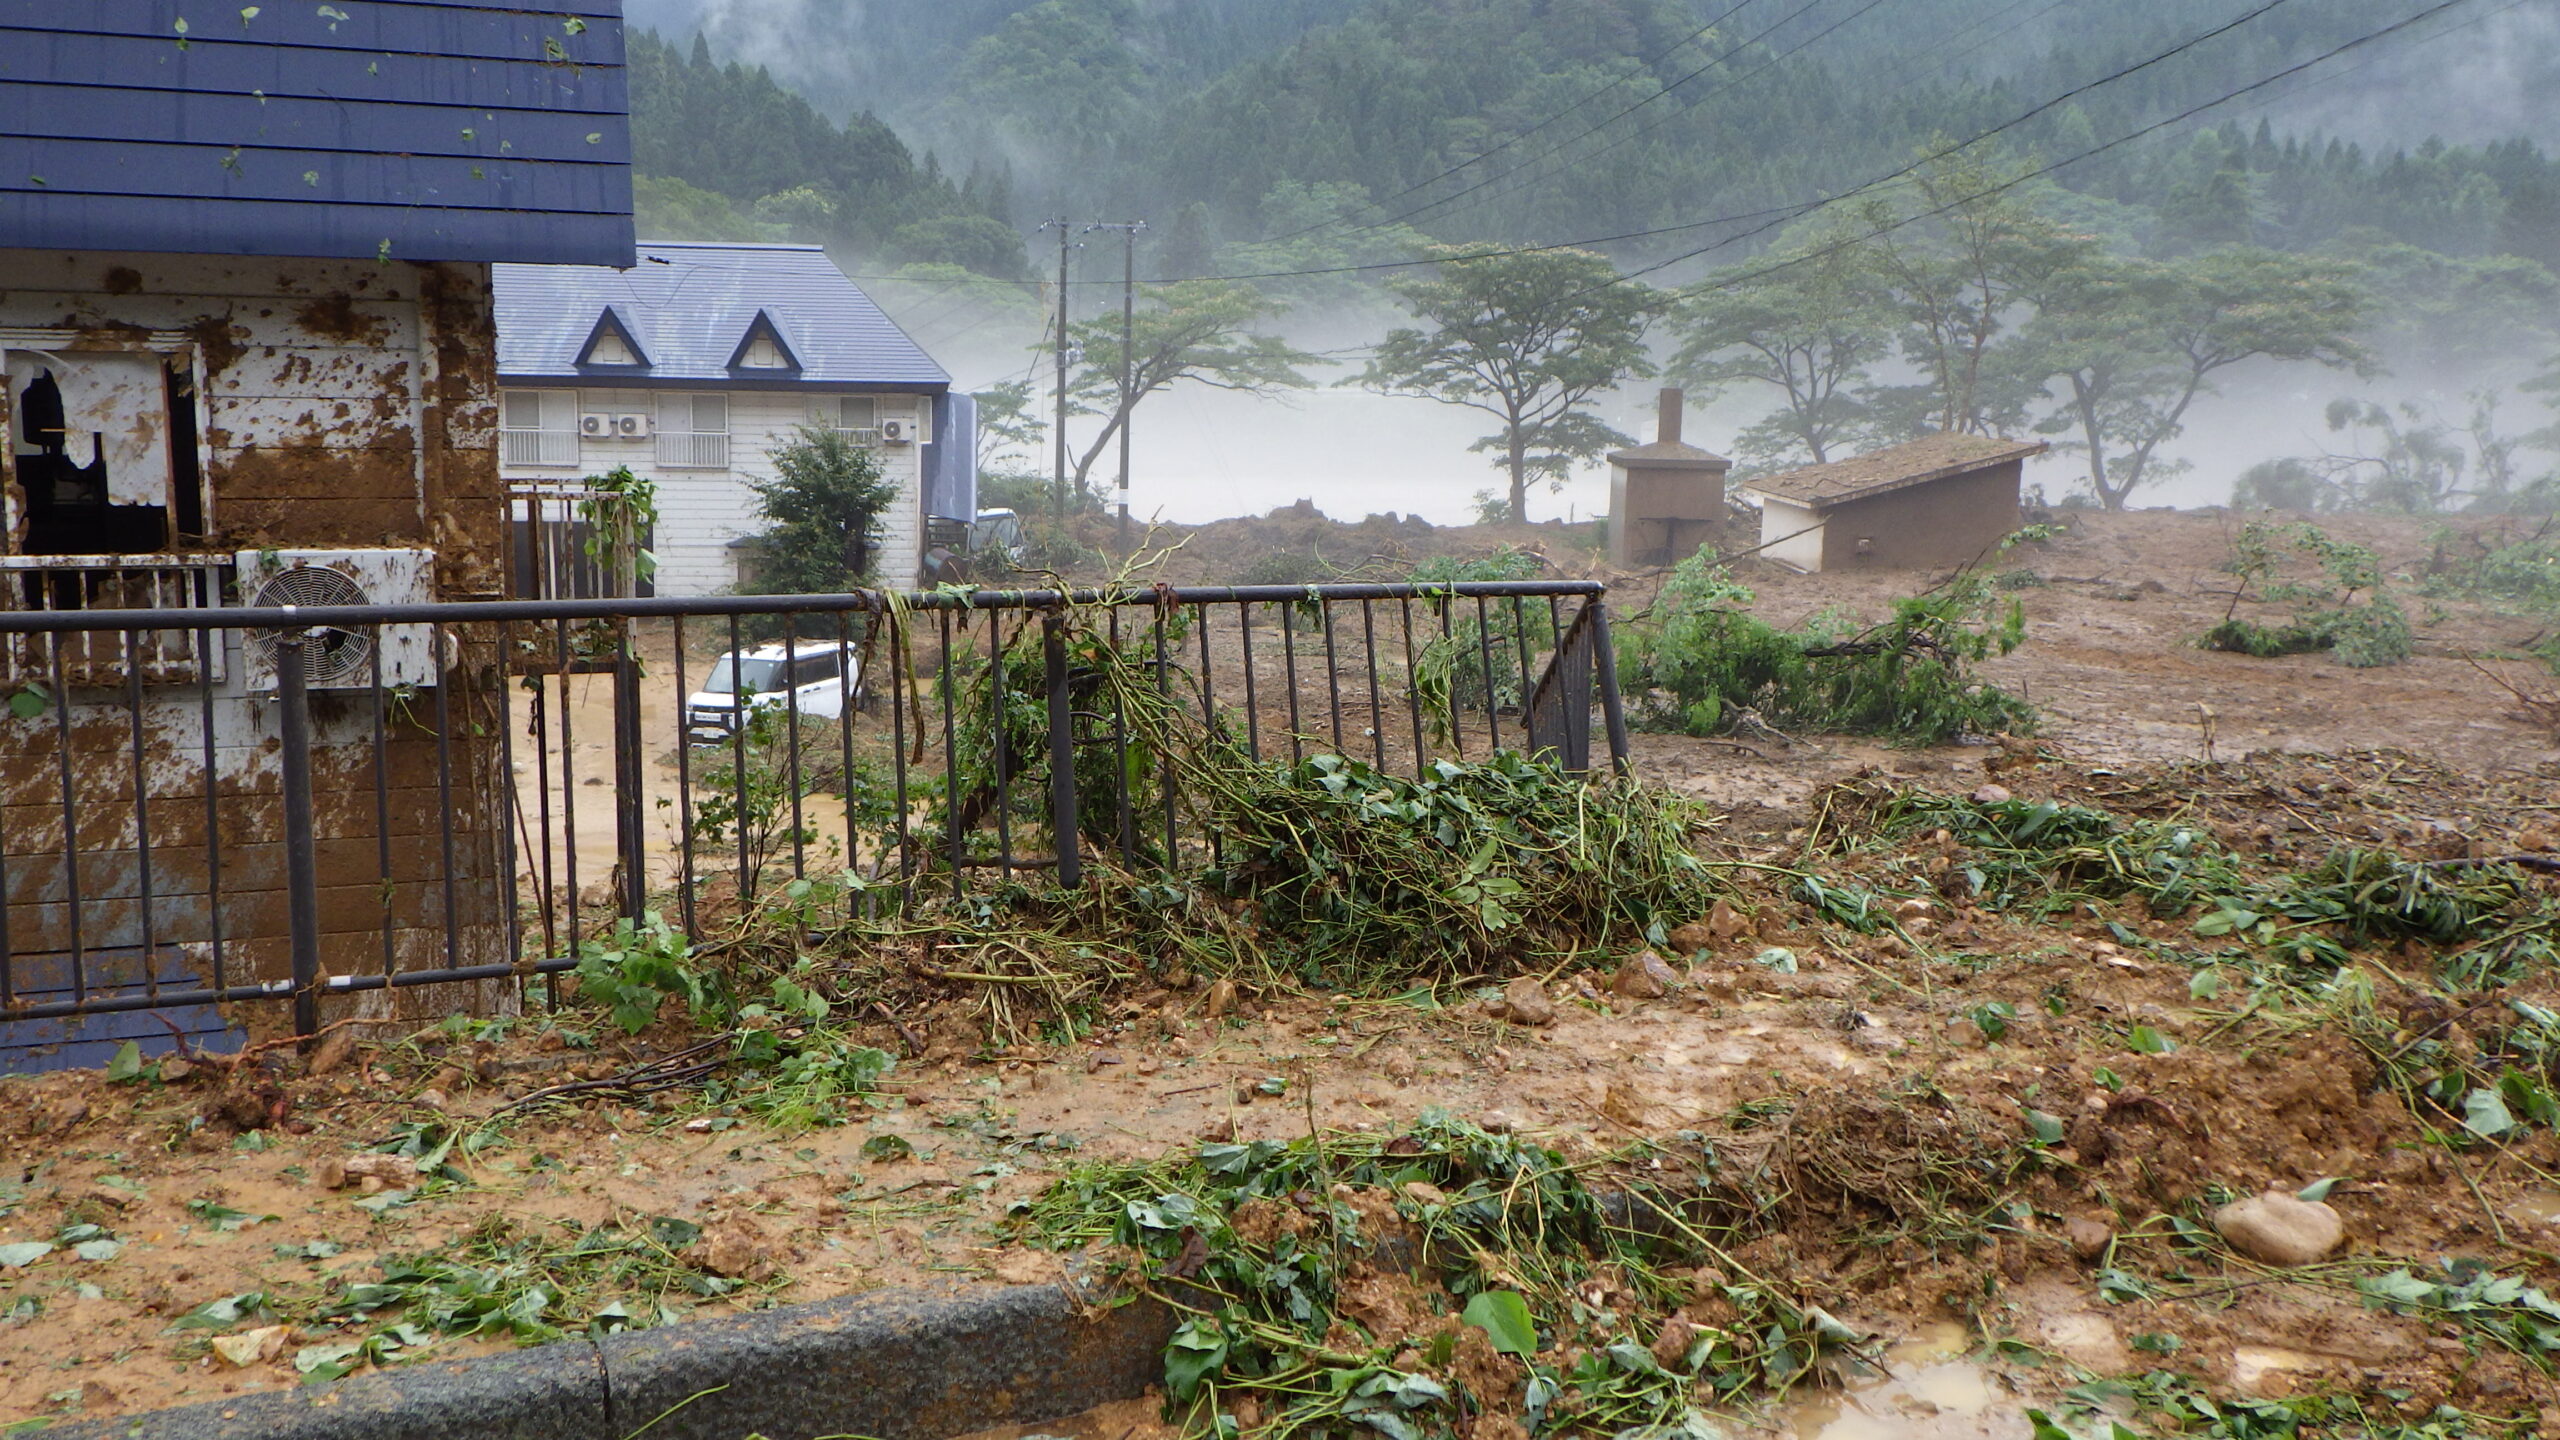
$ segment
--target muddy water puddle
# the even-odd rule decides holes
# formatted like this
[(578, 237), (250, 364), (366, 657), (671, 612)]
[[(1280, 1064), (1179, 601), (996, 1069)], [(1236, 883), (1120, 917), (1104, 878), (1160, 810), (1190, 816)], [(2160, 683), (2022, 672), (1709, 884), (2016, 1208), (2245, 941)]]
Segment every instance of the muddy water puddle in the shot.
[(1778, 1406), (1763, 1429), (1802, 1440), (2024, 1440), (2032, 1431), (2020, 1404), (1991, 1372), (1966, 1358), (1970, 1338), (1962, 1326), (1946, 1322), (1886, 1348), (1886, 1371), (1850, 1380), (1843, 1388), (1804, 1396)]

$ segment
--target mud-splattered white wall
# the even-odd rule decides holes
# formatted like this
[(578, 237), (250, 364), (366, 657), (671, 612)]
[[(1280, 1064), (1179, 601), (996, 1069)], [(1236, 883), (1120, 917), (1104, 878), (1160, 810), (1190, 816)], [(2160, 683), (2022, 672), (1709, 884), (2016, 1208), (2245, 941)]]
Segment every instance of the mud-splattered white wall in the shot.
[[(504, 499), (498, 471), (494, 334), (486, 265), (0, 251), (0, 342), (13, 383), (0, 399), (0, 482), (11, 523), (0, 539), (0, 610), (166, 604), (205, 576), (191, 603), (221, 605), (231, 555), (265, 549), (433, 548), (435, 598), (467, 599), (503, 593)], [(46, 698), (28, 714), (0, 713), (0, 937), (15, 992), (59, 991), (76, 967), (89, 985), (151, 974), (206, 984), (218, 934), (227, 984), (279, 979), (287, 972), (274, 700), (245, 692), (236, 648), (209, 664), (156, 664), (130, 675), (115, 644), (70, 650), (58, 684), (46, 642), (9, 636), (0, 690)], [(508, 901), (495, 637), (448, 635), (440, 685), (388, 707), (378, 744), (371, 694), (360, 690), (316, 696), (314, 822), (319, 838), (324, 968), (336, 974), (505, 962)], [(167, 466), (166, 491), (198, 485), (200, 505), (173, 508), (164, 545), (146, 554), (128, 533), (113, 561), (152, 570), (150, 584), (72, 556), (31, 554), (30, 489), (19, 481), (33, 442), (10, 408), (45, 354), (111, 379), (147, 360), (172, 374), (164, 413), (133, 416), (132, 437), (165, 420), (159, 452), (124, 436), (81, 446), (72, 461), (106, 460), (116, 503), (148, 500), (154, 466)], [(61, 397), (92, 431), (113, 434), (111, 408), (78, 386)], [(443, 986), (434, 1010), (469, 1003)], [(149, 386), (125, 388), (150, 413)]]

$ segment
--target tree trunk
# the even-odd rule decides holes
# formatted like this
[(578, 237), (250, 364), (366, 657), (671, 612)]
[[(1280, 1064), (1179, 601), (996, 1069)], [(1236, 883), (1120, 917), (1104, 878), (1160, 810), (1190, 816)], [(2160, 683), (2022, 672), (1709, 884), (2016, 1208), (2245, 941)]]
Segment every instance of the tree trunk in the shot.
[(1510, 518), (1514, 524), (1527, 524), (1525, 443), (1516, 421), (1511, 430), (1507, 459), (1509, 471), (1509, 506)]

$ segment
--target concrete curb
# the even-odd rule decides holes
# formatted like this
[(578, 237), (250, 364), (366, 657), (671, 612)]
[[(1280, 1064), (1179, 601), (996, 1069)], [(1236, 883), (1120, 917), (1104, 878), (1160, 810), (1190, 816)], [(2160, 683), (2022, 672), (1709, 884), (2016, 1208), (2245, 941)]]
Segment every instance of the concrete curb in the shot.
[(617, 1440), (647, 1426), (650, 1440), (808, 1440), (827, 1435), (858, 1435), (883, 1440), (943, 1440), (978, 1429), (1048, 1420), (1140, 1394), (1162, 1377), (1161, 1351), (1177, 1321), (1171, 1310), (1149, 1299), (1105, 1311), (1084, 1306), (1065, 1286), (985, 1287), (949, 1293), (890, 1291), (545, 1346), (469, 1360), (403, 1366), (318, 1387), (272, 1392), (44, 1429), (46, 1440)]

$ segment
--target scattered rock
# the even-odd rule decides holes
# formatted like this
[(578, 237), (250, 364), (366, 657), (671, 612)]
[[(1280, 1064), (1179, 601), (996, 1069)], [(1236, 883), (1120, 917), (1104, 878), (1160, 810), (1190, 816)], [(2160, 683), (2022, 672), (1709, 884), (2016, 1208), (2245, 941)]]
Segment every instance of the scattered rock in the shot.
[(2262, 1263), (2286, 1267), (2312, 1263), (2332, 1252), (2344, 1238), (2343, 1219), (2326, 1203), (2305, 1201), (2279, 1190), (2272, 1190), (2220, 1207), (2211, 1214), (2213, 1226), (2235, 1250)]
[(1725, 900), (1719, 899), (1713, 905), (1706, 921), (1706, 926), (1712, 938), (1720, 942), (1729, 940), (1742, 933), (1748, 927), (1745, 918)]
[(438, 1088), (430, 1087), (418, 1093), (414, 1099), (415, 1103), (425, 1108), (440, 1112), (448, 1108), (449, 1100), (446, 1092)]
[(2114, 1227), (2106, 1221), (2084, 1217), (2070, 1220), (2065, 1227), (2065, 1236), (2075, 1256), (2082, 1260), (2094, 1260), (2103, 1254), (2114, 1238)]
[(2013, 794), (2006, 788), (1995, 783), (1982, 786), (1972, 793), (1971, 798), (1974, 803), (1980, 805), (1991, 805), (2009, 801)]
[(1851, 1048), (1869, 1054), (1890, 1054), (1900, 1050), (1902, 1042), (1890, 1031), (1879, 1025), (1868, 1024), (1859, 1027), (1849, 1032), (1848, 1043)]
[(383, 1188), (413, 1188), (421, 1178), (416, 1162), (408, 1157), (368, 1152), (344, 1157), (323, 1158), (313, 1168), (313, 1179), (326, 1189), (345, 1189), (351, 1182), (373, 1181)]
[(712, 1222), (685, 1252), (685, 1257), (698, 1268), (721, 1277), (756, 1282), (773, 1278), (779, 1271), (766, 1237), (760, 1229), (744, 1217), (731, 1215)]
[(1537, 979), (1532, 976), (1520, 976), (1511, 981), (1504, 990), (1502, 1007), (1505, 1017), (1516, 1023), (1533, 1026), (1551, 1025), (1558, 1018), (1555, 1005)]
[(434, 1074), (429, 1081), (430, 1088), (449, 1095), (466, 1087), (470, 1079), (463, 1070), (451, 1065), (447, 1065)]
[(185, 1083), (197, 1073), (197, 1066), (182, 1056), (173, 1055), (159, 1062), (159, 1077), (163, 1084), (172, 1085)]
[(1142, 1075), (1153, 1075), (1159, 1072), (1162, 1063), (1160, 1059), (1152, 1055), (1140, 1057), (1137, 1063), (1137, 1072)]
[(1658, 999), (1667, 994), (1678, 981), (1678, 976), (1664, 960), (1648, 948), (1622, 962), (1611, 982), (1611, 990), (1620, 996), (1636, 999)]
[(1664, 1322), (1651, 1347), (1651, 1352), (1657, 1361), (1666, 1368), (1685, 1369), (1683, 1363), (1695, 1336), (1695, 1326), (1685, 1317), (1675, 1314)]
[(1946, 1033), (1951, 1042), (1966, 1048), (1979, 1048), (1987, 1043), (1987, 1037), (1979, 1024), (1969, 1017), (1959, 1016), (1947, 1022)]
[(1715, 938), (1707, 926), (1699, 922), (1691, 922), (1675, 928), (1669, 934), (1667, 943), (1677, 953), (1692, 955), (1711, 948)]
[(1212, 984), (1207, 994), (1204, 1006), (1205, 1013), (1212, 1018), (1224, 1017), (1234, 1011), (1238, 1002), (1238, 990), (1231, 979), (1221, 978)]
[(310, 1054), (305, 1073), (314, 1077), (326, 1075), (351, 1064), (356, 1058), (357, 1045), (351, 1029), (336, 1029), (323, 1036)]
[(274, 1360), (280, 1355), (289, 1337), (289, 1326), (271, 1325), (213, 1339), (209, 1344), (217, 1358), (227, 1365), (236, 1368), (245, 1368)]
[(1417, 1203), (1428, 1206), (1441, 1206), (1447, 1203), (1447, 1195), (1437, 1187), (1425, 1181), (1416, 1180), (1407, 1182), (1401, 1187), (1404, 1194)]
[(1645, 1107), (1643, 1099), (1633, 1086), (1621, 1080), (1611, 1080), (1605, 1084), (1599, 1108), (1606, 1117), (1632, 1129), (1641, 1125)]

